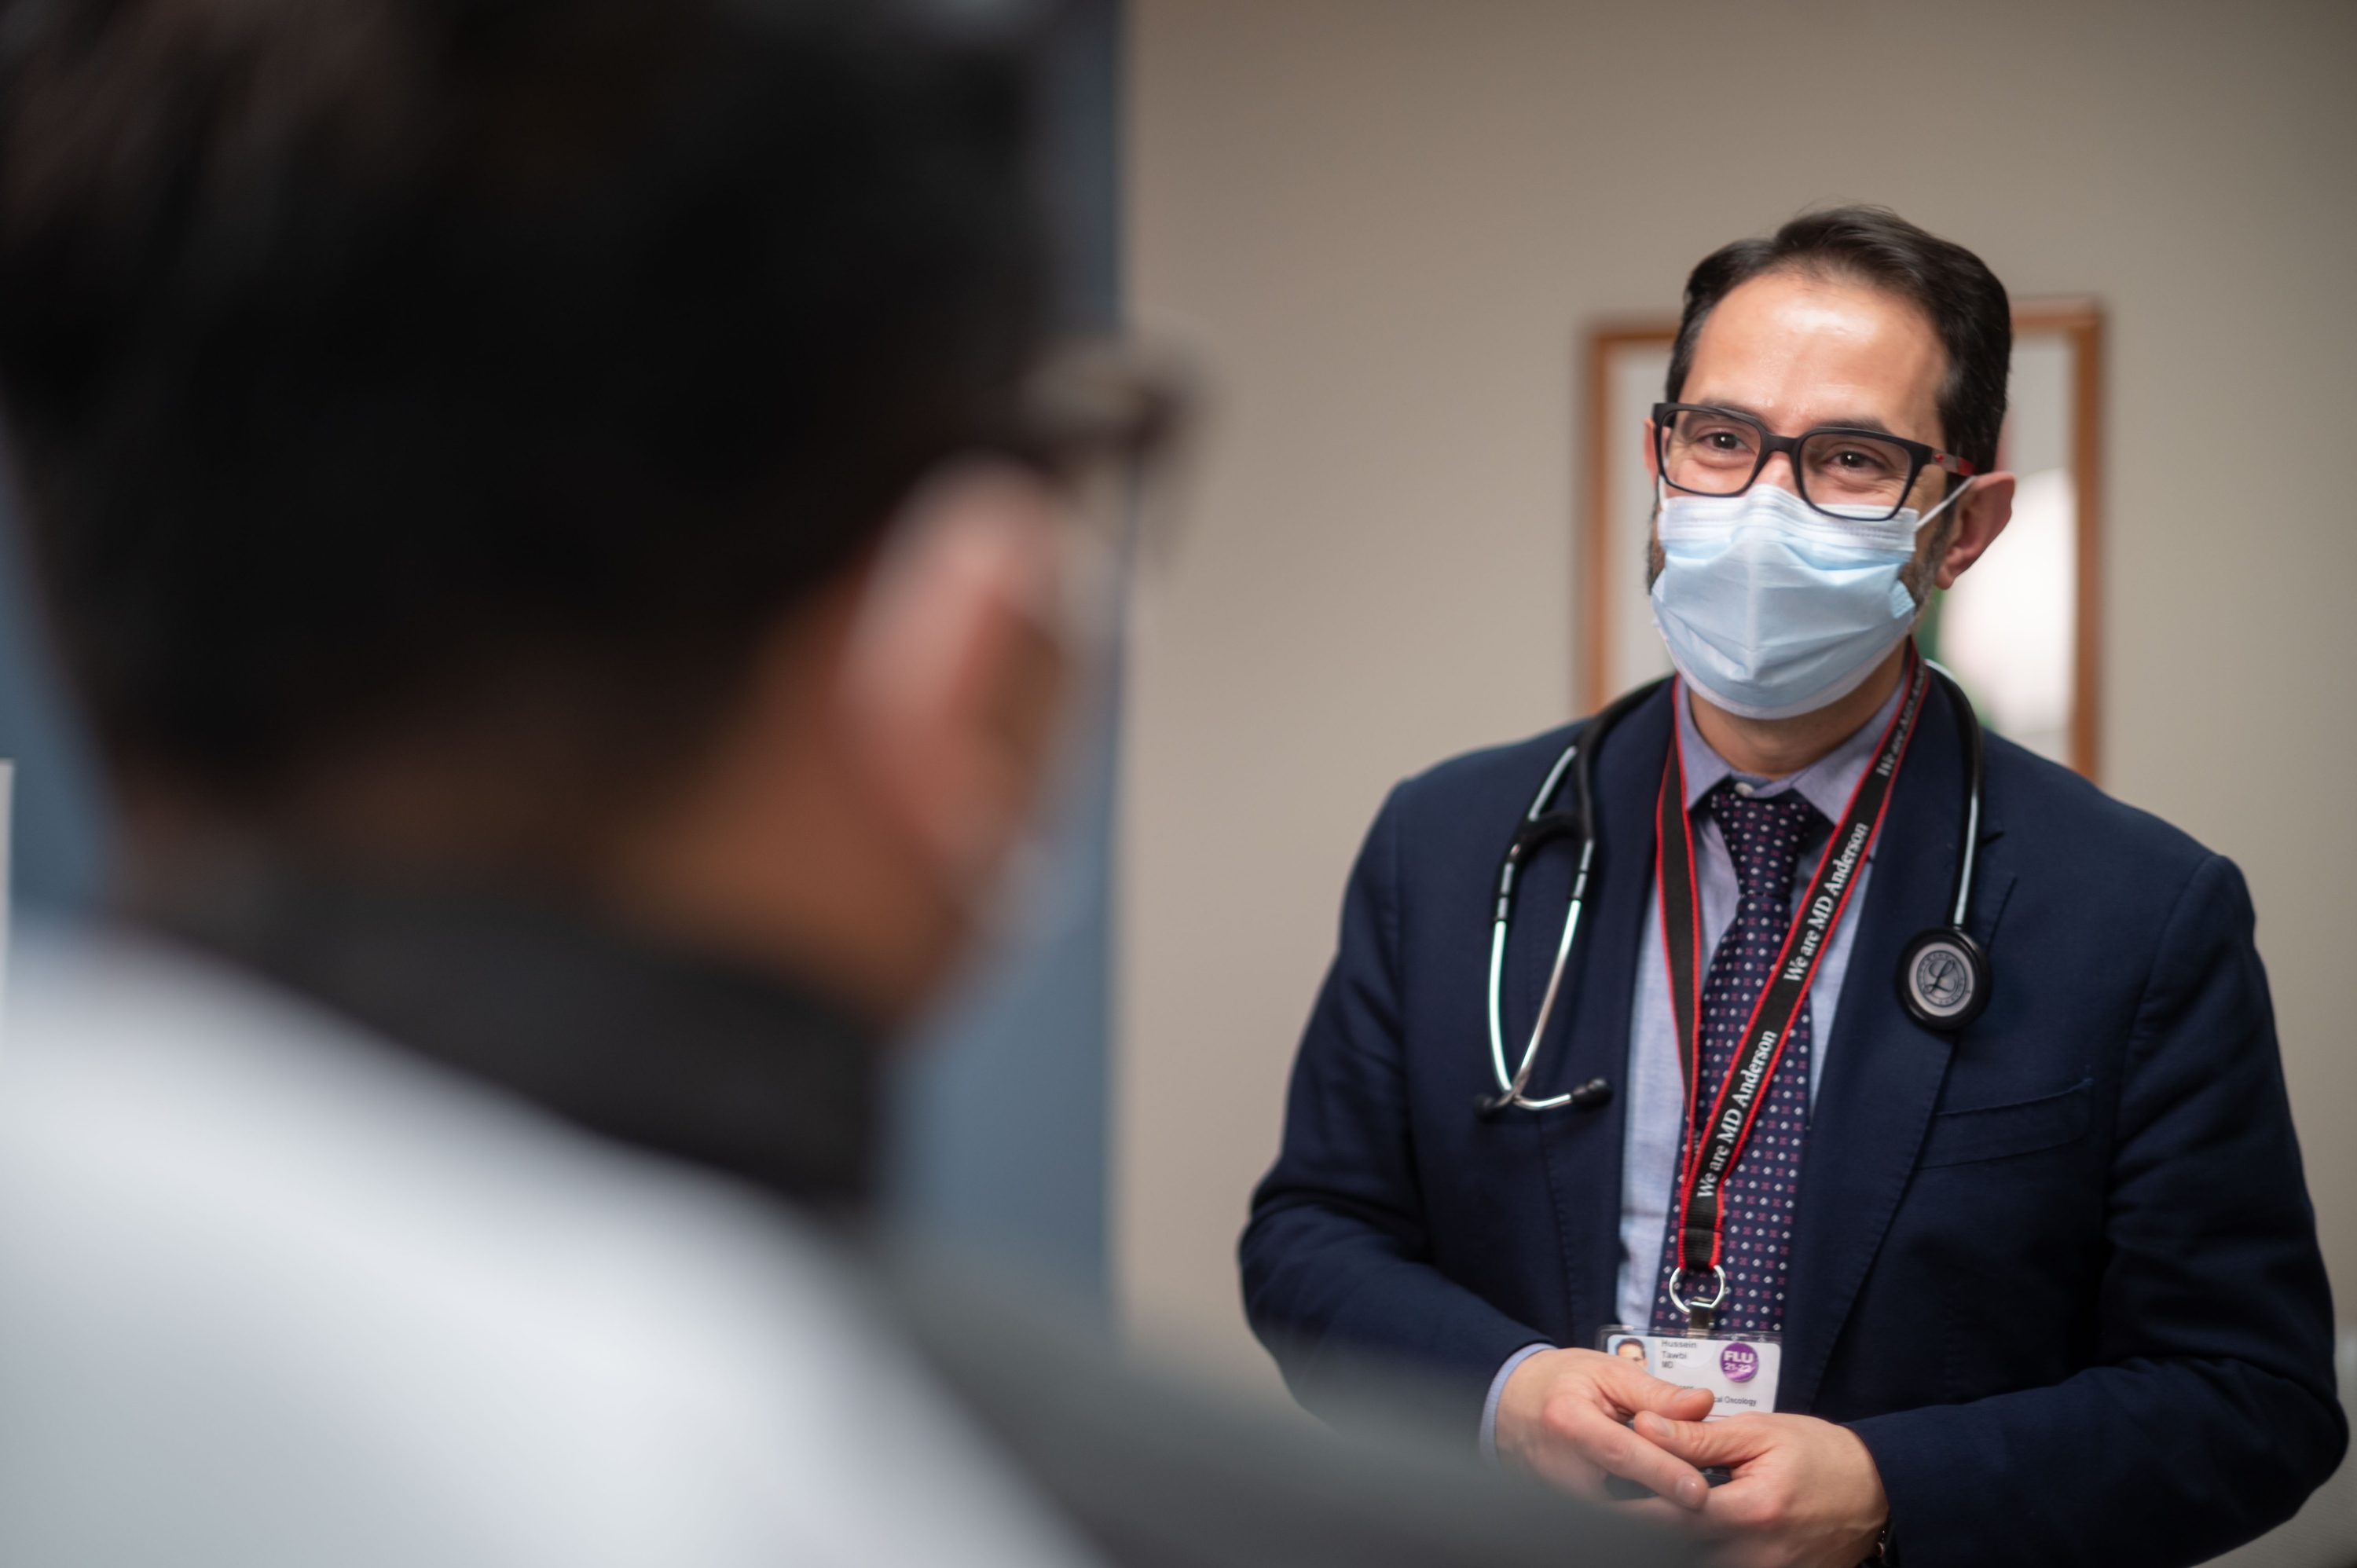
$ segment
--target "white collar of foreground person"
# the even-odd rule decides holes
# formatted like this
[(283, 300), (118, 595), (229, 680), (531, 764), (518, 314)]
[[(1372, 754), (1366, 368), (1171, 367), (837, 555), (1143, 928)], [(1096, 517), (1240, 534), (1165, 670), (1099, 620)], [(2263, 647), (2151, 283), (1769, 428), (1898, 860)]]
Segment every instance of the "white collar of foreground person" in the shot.
[(10, 1563), (307, 1565), (950, 1563), (1052, 1564), (1088, 1558), (861, 1309), (821, 1234), (732, 1184), (596, 1140), (227, 971), (142, 939), (48, 931), (16, 943), (0, 1096), (0, 1560)]

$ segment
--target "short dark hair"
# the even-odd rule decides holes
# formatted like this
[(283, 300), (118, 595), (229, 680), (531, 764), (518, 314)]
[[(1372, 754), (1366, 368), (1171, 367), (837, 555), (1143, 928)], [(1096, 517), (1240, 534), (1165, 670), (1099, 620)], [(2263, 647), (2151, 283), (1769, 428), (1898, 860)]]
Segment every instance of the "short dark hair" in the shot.
[(27, 0), (0, 13), (0, 393), (55, 632), (113, 763), (235, 809), (257, 808), (339, 755), (509, 700), (596, 747), (616, 772), (692, 742), (741, 688), (758, 641), (791, 607), (858, 557), (923, 470), (1001, 428), (1050, 333), (1054, 293), (1034, 151), (1035, 39), (867, 0)]
[(1680, 401), (1701, 329), (1715, 306), (1738, 285), (1770, 273), (1798, 272), (1852, 280), (1888, 291), (1918, 306), (1932, 322), (1946, 350), (1947, 373), (1938, 398), (1943, 446), (1986, 472), (1994, 468), (2006, 411), (2012, 328), (2009, 300), (2004, 286), (1976, 254), (1935, 236), (1882, 207), (1850, 205), (1805, 212), (1787, 222), (1770, 238), (1734, 241), (1707, 255), (1689, 274), (1667, 381), (1668, 401)]

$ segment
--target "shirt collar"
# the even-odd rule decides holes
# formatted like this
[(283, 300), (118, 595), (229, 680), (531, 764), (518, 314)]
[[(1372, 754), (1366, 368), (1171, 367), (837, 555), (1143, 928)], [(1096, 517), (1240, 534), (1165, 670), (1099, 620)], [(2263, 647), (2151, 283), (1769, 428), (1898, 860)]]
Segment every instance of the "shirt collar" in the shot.
[(1771, 797), (1791, 789), (1798, 792), (1830, 822), (1839, 822), (1870, 762), (1881, 736), (1907, 692), (1907, 682), (1902, 679), (1878, 710), (1830, 753), (1793, 775), (1777, 780), (1738, 772), (1704, 738), (1692, 715), (1690, 697), (1679, 682), (1674, 707), (1685, 782), (1685, 808), (1690, 811), (1722, 781), (1730, 779), (1751, 785), (1754, 796)]
[(823, 1211), (859, 1208), (871, 1195), (880, 1122), (882, 1051), (871, 1035), (813, 991), (764, 970), (716, 958), (559, 905), (483, 887), (395, 885), (331, 870), (247, 864), (180, 883), (146, 900), (142, 914), (167, 932), (321, 1003), (391, 1041), (608, 1138), (720, 1170)]

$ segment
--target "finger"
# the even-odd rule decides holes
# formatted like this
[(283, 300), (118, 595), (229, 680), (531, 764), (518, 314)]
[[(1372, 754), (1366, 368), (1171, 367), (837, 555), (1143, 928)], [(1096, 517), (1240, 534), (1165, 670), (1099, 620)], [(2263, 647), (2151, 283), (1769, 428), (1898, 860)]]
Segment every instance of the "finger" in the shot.
[(1574, 1496), (1596, 1502), (1610, 1501), (1602, 1472), (1567, 1439), (1551, 1434), (1549, 1441), (1526, 1448), (1520, 1455), (1521, 1466), (1529, 1473), (1555, 1488)]
[[(1603, 1473), (1587, 1457), (1570, 1434), (1584, 1415), (1593, 1413), (1594, 1407), (1579, 1401), (1557, 1401), (1552, 1403), (1542, 1420), (1513, 1446), (1511, 1456), (1512, 1464), (1555, 1488), (1589, 1500), (1601, 1502), (1609, 1500)], [(1508, 1450), (1501, 1444), (1501, 1460), (1508, 1457)]]
[(1709, 1413), (1716, 1401), (1707, 1391), (1674, 1384), (1624, 1366), (1618, 1366), (1609, 1391), (1617, 1402), (1631, 1412), (1651, 1410), (1678, 1421), (1699, 1421)]
[(1569, 1441), (1586, 1459), (1603, 1471), (1638, 1483), (1689, 1511), (1703, 1508), (1710, 1489), (1697, 1468), (1601, 1412), (1590, 1411), (1580, 1415), (1566, 1428)]
[(1763, 1451), (1768, 1436), (1752, 1422), (1739, 1416), (1716, 1423), (1672, 1419), (1649, 1410), (1635, 1416), (1635, 1431), (1651, 1444), (1695, 1466), (1737, 1466), (1755, 1457)]
[(1776, 1481), (1761, 1478), (1756, 1470), (1738, 1476), (1710, 1491), (1706, 1512), (1697, 1522), (1706, 1522), (1715, 1531), (1738, 1536), (1755, 1536), (1769, 1529), (1789, 1512), (1791, 1498)]

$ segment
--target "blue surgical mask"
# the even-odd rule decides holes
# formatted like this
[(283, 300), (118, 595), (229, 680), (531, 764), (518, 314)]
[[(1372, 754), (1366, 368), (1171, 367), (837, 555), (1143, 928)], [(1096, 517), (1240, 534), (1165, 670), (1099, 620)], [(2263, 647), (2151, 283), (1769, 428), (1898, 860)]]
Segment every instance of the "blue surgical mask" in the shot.
[(1921, 608), (1900, 577), (1913, 556), (1917, 532), (1964, 492), (1963, 486), (1926, 514), (1906, 508), (1886, 520), (1869, 521), (1816, 511), (1789, 490), (1757, 484), (1742, 495), (1717, 499), (1663, 493), (1657, 530), (1664, 563), (1651, 589), (1654, 618), (1676, 670), (1697, 693), (1724, 711), (1749, 719), (1776, 720), (1816, 711), (1852, 692), (1910, 632)]

